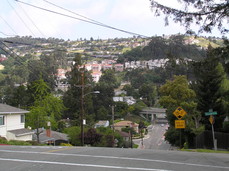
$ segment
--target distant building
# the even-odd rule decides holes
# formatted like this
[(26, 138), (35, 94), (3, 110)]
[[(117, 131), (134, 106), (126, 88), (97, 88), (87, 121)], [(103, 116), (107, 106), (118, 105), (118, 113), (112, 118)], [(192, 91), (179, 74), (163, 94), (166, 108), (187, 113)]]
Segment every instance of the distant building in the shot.
[[(67, 134), (62, 133), (55, 131), (53, 131), (49, 129), (41, 129), (40, 127), (39, 132), (42, 132), (39, 135), (39, 140), (41, 144), (50, 144), (55, 146), (56, 145), (60, 145), (62, 143), (69, 143), (69, 139), (67, 135)], [(33, 138), (34, 139), (32, 140), (37, 141), (37, 137), (34, 133)]]
[(93, 81), (97, 83), (102, 75), (102, 72), (93, 72), (91, 73), (93, 80)]
[(100, 121), (95, 124), (95, 128), (102, 127), (108, 127), (109, 125), (109, 121), (107, 120), (102, 120)]
[(139, 131), (138, 126), (140, 125), (131, 121), (121, 121), (114, 124), (114, 129), (118, 131), (122, 131), (122, 128), (129, 128), (127, 127), (131, 128), (130, 127), (134, 129), (135, 132), (139, 133)]
[(103, 70), (113, 69), (111, 68), (113, 68), (111, 64), (104, 64), (103, 66)]
[(122, 72), (124, 69), (124, 65), (122, 64), (114, 64), (114, 68), (116, 72)]

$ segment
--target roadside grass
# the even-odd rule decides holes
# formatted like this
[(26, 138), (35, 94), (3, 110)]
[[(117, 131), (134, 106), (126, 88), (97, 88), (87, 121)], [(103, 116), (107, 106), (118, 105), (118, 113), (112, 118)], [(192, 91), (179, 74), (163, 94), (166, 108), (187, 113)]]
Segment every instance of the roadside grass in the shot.
[(229, 154), (229, 151), (224, 151), (222, 150), (223, 151), (219, 150), (214, 151), (216, 150), (204, 149), (181, 149), (181, 151), (194, 152), (198, 152), (211, 153), (224, 153)]

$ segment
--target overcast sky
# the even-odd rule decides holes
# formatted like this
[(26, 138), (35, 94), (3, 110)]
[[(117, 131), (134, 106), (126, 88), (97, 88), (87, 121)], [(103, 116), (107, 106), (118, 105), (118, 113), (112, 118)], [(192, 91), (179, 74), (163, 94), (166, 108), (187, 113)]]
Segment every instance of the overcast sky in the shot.
[[(74, 19), (62, 16), (31, 7), (22, 3), (17, 2), (14, 0), (1, 0), (0, 13), (0, 37), (5, 37), (13, 35), (39, 37), (44, 37), (46, 38), (51, 37), (74, 40), (81, 38), (88, 38), (92, 37), (95, 39), (99, 38), (103, 39), (121, 37), (132, 37), (132, 35), (81, 21)], [(163, 17), (155, 17), (150, 8), (150, 0), (46, 0), (50, 2), (84, 16), (110, 26), (127, 31), (137, 33), (141, 35), (149, 36), (162, 35), (162, 34), (167, 35), (181, 33), (181, 34), (185, 33), (185, 29), (178, 24), (170, 23), (170, 25), (165, 27)], [(49, 4), (43, 0), (19, 0), (28, 3), (47, 9), (79, 18), (79, 16), (73, 14)], [(158, 0), (172, 6), (179, 6), (175, 0)], [(210, 35), (221, 37), (221, 35), (216, 32)]]

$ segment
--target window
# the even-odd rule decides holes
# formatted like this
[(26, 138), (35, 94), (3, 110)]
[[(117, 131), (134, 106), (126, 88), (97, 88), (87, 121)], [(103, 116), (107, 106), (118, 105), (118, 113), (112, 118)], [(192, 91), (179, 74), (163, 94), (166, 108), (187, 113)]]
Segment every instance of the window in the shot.
[(0, 115), (0, 125), (4, 125), (5, 123), (5, 116)]
[(23, 113), (21, 116), (21, 123), (25, 123), (25, 115)]

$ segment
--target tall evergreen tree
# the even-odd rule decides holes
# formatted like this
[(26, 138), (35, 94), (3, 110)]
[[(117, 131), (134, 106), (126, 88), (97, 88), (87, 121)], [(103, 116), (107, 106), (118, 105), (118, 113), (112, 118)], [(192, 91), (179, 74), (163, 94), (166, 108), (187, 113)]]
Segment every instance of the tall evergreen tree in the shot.
[(224, 69), (222, 65), (219, 61), (219, 58), (216, 58), (212, 52), (211, 48), (209, 48), (208, 52), (207, 57), (204, 61), (198, 62), (194, 64), (194, 69), (195, 75), (197, 79), (196, 86), (196, 91), (198, 102), (198, 110), (201, 112), (203, 117), (202, 122), (206, 125), (206, 129), (211, 129), (210, 125), (209, 118), (204, 116), (206, 111), (207, 113), (209, 109), (211, 109), (218, 112), (218, 115), (215, 116), (215, 126), (216, 130), (218, 130), (222, 128), (222, 124), (224, 120), (225, 116), (225, 110), (222, 105), (223, 105), (220, 99), (225, 94), (222, 94), (221, 90), (220, 92), (223, 81), (225, 78), (225, 73)]
[(92, 96), (88, 93), (92, 92), (92, 87), (93, 85), (92, 78), (89, 72), (83, 66), (81, 62), (81, 56), (80, 54), (76, 54), (74, 61), (74, 65), (72, 65), (71, 71), (67, 73), (67, 80), (69, 84), (68, 90), (64, 93), (63, 99), (64, 101), (64, 105), (66, 106), (67, 110), (65, 113), (64, 117), (76, 120), (76, 124), (80, 124), (79, 119), (81, 111), (81, 109), (82, 91), (83, 91), (84, 97), (84, 103), (85, 115), (87, 119), (91, 119), (95, 116), (92, 115), (94, 114), (93, 107)]

